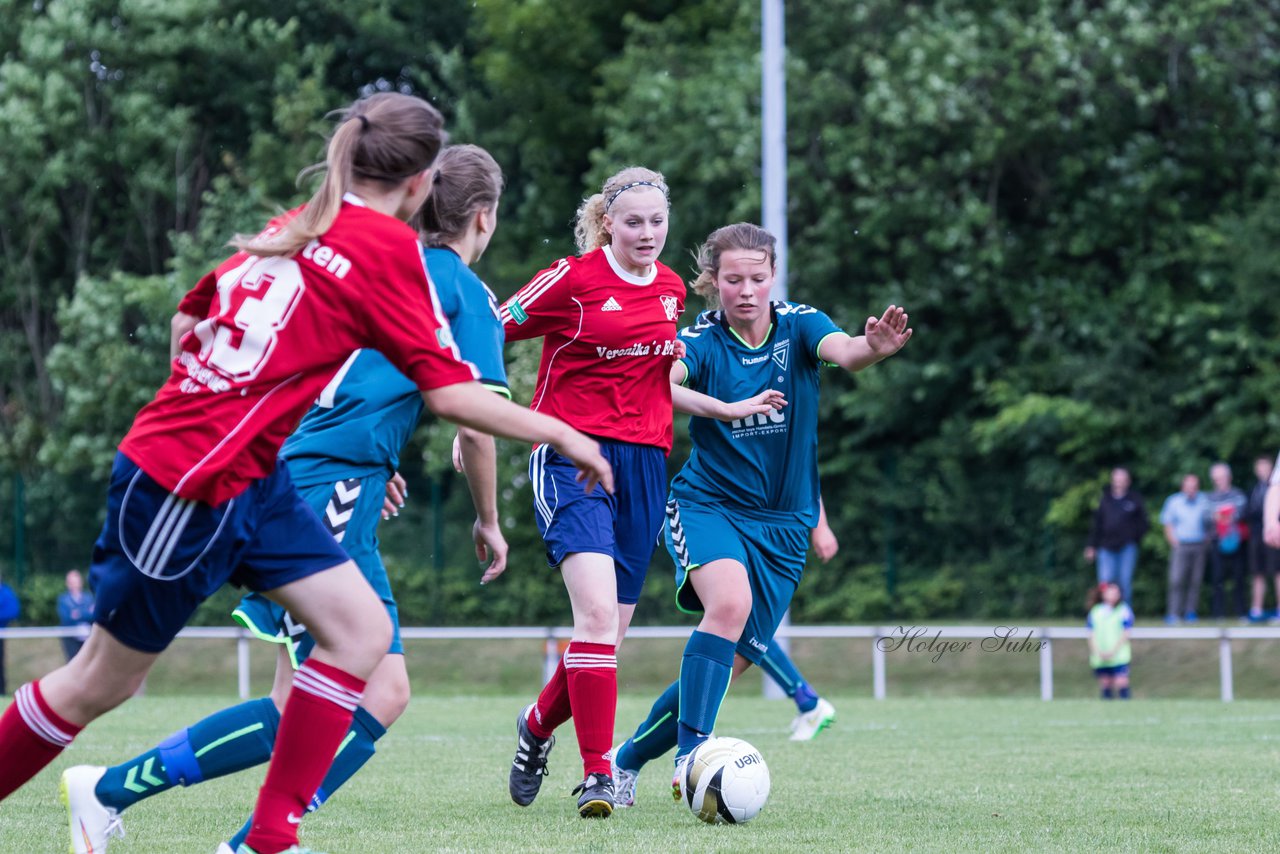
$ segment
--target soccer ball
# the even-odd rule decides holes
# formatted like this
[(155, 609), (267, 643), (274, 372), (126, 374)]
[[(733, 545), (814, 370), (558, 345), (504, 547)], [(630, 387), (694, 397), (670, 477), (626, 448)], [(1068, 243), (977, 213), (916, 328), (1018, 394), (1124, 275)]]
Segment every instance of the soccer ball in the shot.
[(755, 817), (766, 804), (771, 784), (768, 768), (759, 751), (745, 741), (735, 738), (721, 737), (709, 739), (689, 754), (682, 768), (681, 791), (684, 800), (695, 816), (707, 823), (745, 823)]

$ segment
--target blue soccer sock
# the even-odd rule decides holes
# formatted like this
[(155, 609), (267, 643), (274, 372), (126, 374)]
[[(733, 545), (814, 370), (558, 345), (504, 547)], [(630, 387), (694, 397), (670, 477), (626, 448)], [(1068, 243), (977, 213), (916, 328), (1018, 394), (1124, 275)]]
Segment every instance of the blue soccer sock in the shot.
[(647, 718), (640, 725), (633, 736), (621, 745), (615, 757), (615, 764), (628, 771), (637, 772), (648, 762), (660, 757), (677, 745), (679, 702), (679, 680), (670, 685), (654, 703)]
[(103, 804), (121, 810), (139, 801), (179, 785), (188, 786), (264, 763), (270, 759), (280, 715), (270, 698), (259, 698), (222, 710), (185, 729), (178, 731), (157, 746), (122, 764), (108, 768), (94, 792)]
[(686, 755), (708, 738), (713, 729), (720, 708), (730, 683), (736, 645), (734, 641), (695, 629), (687, 643), (681, 665), (677, 749), (676, 759)]
[[(308, 807), (307, 812), (315, 811), (341, 786), (363, 766), (376, 752), (375, 744), (387, 731), (364, 707), (357, 707), (355, 711), (352, 726), (340, 747), (329, 770)], [(228, 843), (234, 852), (243, 844), (252, 826), (252, 816)]]
[(1130, 690), (1129, 686), (1125, 686), (1118, 689), (1118, 693), (1120, 698), (1126, 700), (1130, 698)]
[(819, 697), (807, 682), (794, 663), (780, 646), (773, 644), (758, 664), (764, 672), (769, 675), (796, 704), (799, 711), (805, 713), (816, 707)]

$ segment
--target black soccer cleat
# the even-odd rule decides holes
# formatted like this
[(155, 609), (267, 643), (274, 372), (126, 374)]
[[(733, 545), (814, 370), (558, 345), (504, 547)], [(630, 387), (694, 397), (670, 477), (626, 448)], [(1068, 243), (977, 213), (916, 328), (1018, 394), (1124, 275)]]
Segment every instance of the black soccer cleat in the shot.
[(584, 818), (609, 818), (615, 807), (615, 795), (613, 779), (607, 775), (591, 774), (573, 790), (573, 794), (580, 794), (578, 805), (579, 815)]
[(520, 806), (528, 806), (534, 801), (540, 789), (543, 777), (547, 775), (547, 759), (555, 741), (554, 734), (543, 740), (535, 736), (529, 728), (527, 718), (530, 708), (526, 707), (519, 715), (517, 721), (517, 748), (509, 776), (509, 790), (512, 800)]

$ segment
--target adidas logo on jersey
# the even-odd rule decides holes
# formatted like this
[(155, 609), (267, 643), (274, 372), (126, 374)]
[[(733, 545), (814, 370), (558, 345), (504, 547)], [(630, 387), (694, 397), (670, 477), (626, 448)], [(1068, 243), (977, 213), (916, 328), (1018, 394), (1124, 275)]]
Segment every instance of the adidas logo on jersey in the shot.
[(602, 305), (601, 311), (622, 311), (622, 307), (613, 296), (610, 296), (606, 302)]

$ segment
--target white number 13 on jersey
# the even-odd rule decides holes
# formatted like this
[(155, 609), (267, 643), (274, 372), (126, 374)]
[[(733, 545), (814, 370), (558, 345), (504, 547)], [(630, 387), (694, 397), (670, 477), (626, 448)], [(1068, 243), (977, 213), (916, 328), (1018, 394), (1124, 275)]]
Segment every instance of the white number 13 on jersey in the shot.
[[(278, 257), (262, 258), (250, 257), (244, 263), (222, 275), (217, 282), (219, 309), (217, 316), (203, 321), (193, 329), (201, 344), (200, 359), (233, 382), (251, 381), (258, 376), (277, 344), (278, 332), (286, 326), (305, 289), (299, 266), (290, 258)], [(216, 323), (217, 319), (233, 313), (234, 329)]]

